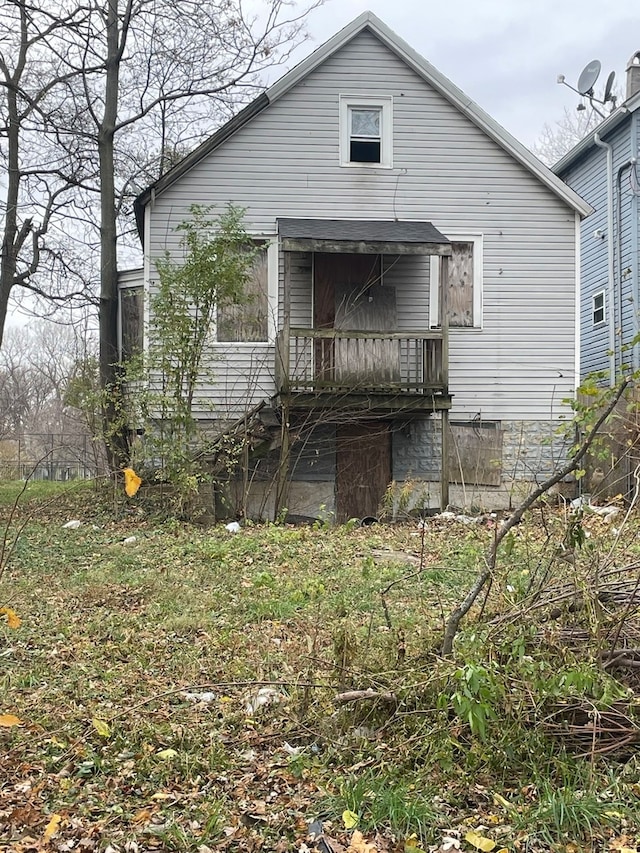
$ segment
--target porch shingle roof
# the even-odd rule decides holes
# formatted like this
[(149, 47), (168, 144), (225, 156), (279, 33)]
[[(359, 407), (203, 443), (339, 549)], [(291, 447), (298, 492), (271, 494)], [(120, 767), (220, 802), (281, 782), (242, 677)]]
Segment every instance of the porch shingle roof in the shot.
[(380, 253), (450, 254), (450, 241), (429, 221), (401, 220), (355, 220), (278, 218), (278, 231), (285, 250), (302, 250)]

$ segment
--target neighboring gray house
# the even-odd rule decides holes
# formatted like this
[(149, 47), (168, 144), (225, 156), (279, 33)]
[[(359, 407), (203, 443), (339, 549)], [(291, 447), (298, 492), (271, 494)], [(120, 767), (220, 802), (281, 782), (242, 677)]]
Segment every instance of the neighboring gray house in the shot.
[(555, 165), (553, 171), (593, 206), (594, 212), (581, 222), (581, 348), (580, 356), (581, 378), (594, 371), (602, 371), (613, 385), (623, 366), (640, 368), (640, 348), (635, 341), (640, 330), (640, 264), (639, 249), (640, 227), (640, 169), (638, 165), (640, 132), (640, 51), (632, 56), (627, 67), (626, 94), (625, 101), (592, 132), (582, 140)]
[(297, 515), (331, 514), (338, 519), (375, 515), (390, 481), (422, 505), (506, 506), (516, 491), (548, 472), (563, 451), (552, 438), (575, 388), (578, 369), (576, 309), (580, 221), (592, 208), (518, 142), (371, 13), (365, 12), (282, 78), (137, 199), (136, 207), (145, 256), (142, 277), (122, 283), (138, 313), (156, 278), (155, 259), (179, 246), (175, 229), (195, 202), (222, 210), (230, 201), (246, 209), (246, 227), (264, 247), (254, 286), (259, 316), (246, 323), (220, 315), (211, 339), (216, 379), (200, 388), (199, 411), (204, 423), (230, 424), (259, 407), (276, 451), (250, 463), (242, 484), (251, 491), (251, 512), (273, 513), (284, 506)]

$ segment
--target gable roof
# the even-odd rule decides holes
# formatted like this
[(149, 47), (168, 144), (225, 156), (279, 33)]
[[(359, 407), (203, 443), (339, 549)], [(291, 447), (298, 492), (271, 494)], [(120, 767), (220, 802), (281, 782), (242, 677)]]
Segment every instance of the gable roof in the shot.
[(368, 30), (454, 106), (568, 205), (584, 217), (593, 211), (591, 206), (562, 181), (535, 156), (447, 78), (398, 36), (372, 12), (365, 11), (277, 81), (155, 183), (138, 196), (134, 204), (140, 232), (143, 208), (153, 197), (174, 183), (193, 166), (213, 151), (245, 124), (285, 94), (362, 31)]
[(615, 129), (634, 112), (640, 108), (640, 92), (630, 98), (614, 111), (591, 132), (581, 140), (551, 168), (554, 173), (560, 175), (573, 165), (583, 155), (590, 151), (596, 145), (594, 137), (603, 138)]

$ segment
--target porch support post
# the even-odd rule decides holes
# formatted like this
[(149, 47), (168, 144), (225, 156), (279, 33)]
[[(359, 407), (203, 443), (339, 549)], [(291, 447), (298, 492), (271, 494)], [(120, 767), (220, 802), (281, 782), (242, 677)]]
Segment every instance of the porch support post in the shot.
[[(283, 297), (282, 301), (283, 309), (282, 326), (276, 337), (276, 371), (275, 376), (277, 394), (288, 394), (290, 389), (290, 280), (290, 253), (285, 251), (283, 262), (284, 272), (282, 293)], [(280, 319), (278, 316), (277, 321), (279, 326)]]
[(277, 390), (280, 394), (281, 439), (280, 444), (280, 454), (277, 474), (274, 507), (274, 522), (287, 505), (290, 471), (290, 356), (290, 252), (284, 250), (283, 309), (283, 319), (282, 334), (277, 337), (280, 351), (276, 353), (276, 358), (280, 365), (281, 373), (280, 386)]
[(440, 260), (440, 291), (439, 295), (440, 315), (440, 321), (442, 337), (442, 378), (444, 386), (444, 393), (448, 395), (449, 339), (449, 319), (448, 315), (449, 275), (449, 256), (442, 256)]
[(283, 395), (280, 409), (281, 423), (281, 434), (280, 455), (277, 476), (274, 506), (274, 516), (273, 520), (277, 521), (280, 514), (287, 507), (289, 487), (290, 467), (291, 450), (290, 449), (290, 409), (288, 395)]
[(441, 412), (441, 448), (442, 452), (441, 467), (441, 511), (445, 511), (449, 503), (449, 467), (448, 463), (449, 457), (449, 415), (448, 410), (444, 409)]
[[(440, 320), (442, 335), (442, 367), (443, 387), (444, 394), (448, 395), (449, 331), (448, 304), (448, 281), (449, 259), (446, 255), (441, 257), (440, 264), (440, 291), (439, 295), (440, 313)], [(442, 409), (441, 417), (441, 511), (445, 510), (449, 503), (449, 413), (447, 409)]]

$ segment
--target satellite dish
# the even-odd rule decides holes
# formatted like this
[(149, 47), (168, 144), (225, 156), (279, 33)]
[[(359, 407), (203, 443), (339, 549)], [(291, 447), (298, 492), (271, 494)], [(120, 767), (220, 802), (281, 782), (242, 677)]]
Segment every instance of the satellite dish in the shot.
[(611, 94), (615, 78), (615, 71), (611, 71), (607, 79), (604, 92), (603, 99), (604, 103), (607, 103), (611, 98)]
[(578, 92), (582, 95), (586, 95), (590, 93), (597, 80), (601, 70), (601, 63), (597, 60), (592, 60), (583, 70), (580, 75), (577, 86)]

